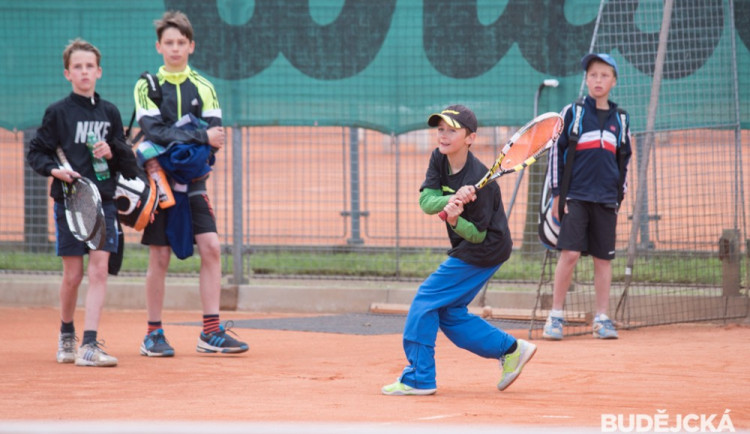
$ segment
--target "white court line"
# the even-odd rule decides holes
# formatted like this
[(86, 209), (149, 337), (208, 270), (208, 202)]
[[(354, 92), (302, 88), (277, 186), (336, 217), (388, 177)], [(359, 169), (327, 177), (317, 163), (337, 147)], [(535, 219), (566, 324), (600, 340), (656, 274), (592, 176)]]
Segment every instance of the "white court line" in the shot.
[(436, 420), (450, 418), (461, 416), (463, 416), (463, 413), (458, 413), (456, 414), (450, 414), (440, 415), (430, 416), (418, 418), (415, 420), (425, 421), (432, 420)]

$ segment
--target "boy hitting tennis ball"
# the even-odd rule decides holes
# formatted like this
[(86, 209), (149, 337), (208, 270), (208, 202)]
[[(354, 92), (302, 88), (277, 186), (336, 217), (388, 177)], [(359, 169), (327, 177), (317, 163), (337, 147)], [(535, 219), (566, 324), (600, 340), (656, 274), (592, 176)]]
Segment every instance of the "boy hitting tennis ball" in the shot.
[[(102, 75), (100, 64), (101, 55), (98, 49), (84, 40), (76, 39), (65, 48), (63, 54), (64, 76), (72, 84), (72, 92), (65, 98), (52, 104), (46, 109), (41, 126), (31, 141), (27, 158), (28, 164), (40, 175), (54, 177), (49, 194), (53, 198), (57, 238), (56, 243), (57, 255), (62, 257), (63, 273), (60, 290), (61, 323), (57, 355), (57, 363), (74, 363), (79, 366), (115, 366), (118, 361), (103, 350), (97, 338), (97, 331), (106, 296), (109, 254), (118, 252), (118, 235), (116, 222), (117, 212), (113, 200), (118, 172), (131, 179), (135, 174), (131, 170), (136, 161), (125, 141), (120, 113), (114, 105), (102, 99), (95, 91), (96, 82)], [(90, 250), (85, 243), (76, 239), (69, 229), (65, 215), (62, 182), (70, 182), (82, 175), (96, 183), (102, 199), (106, 223), (105, 245), (99, 250)], [(77, 352), (74, 319), (78, 290), (83, 278), (83, 256), (88, 253), (88, 289), (85, 302), (84, 336)], [(94, 146), (93, 157), (106, 159), (110, 175), (107, 179), (98, 179), (93, 168), (92, 157), (87, 146), (87, 135), (91, 131), (98, 139)], [(54, 158), (58, 147), (62, 149), (73, 170), (60, 168)]]
[(536, 346), (523, 340), (517, 339), (469, 312), (467, 306), (511, 254), (512, 243), (498, 185), (494, 182), (477, 192), (473, 186), (489, 170), (468, 150), (476, 139), (478, 123), (474, 113), (464, 105), (452, 105), (428, 118), (428, 126), (437, 127), (437, 148), (432, 152), (419, 200), (420, 207), (427, 214), (434, 215), (446, 211), (446, 227), (451, 245), (447, 259), (419, 287), (407, 315), (403, 336), (403, 346), (408, 363), (397, 381), (380, 389), (384, 395), (428, 395), (436, 393), (435, 342), (439, 328), (456, 345), (482, 357), (500, 360), (502, 371), (497, 388), (502, 391), (512, 384), (535, 353)]

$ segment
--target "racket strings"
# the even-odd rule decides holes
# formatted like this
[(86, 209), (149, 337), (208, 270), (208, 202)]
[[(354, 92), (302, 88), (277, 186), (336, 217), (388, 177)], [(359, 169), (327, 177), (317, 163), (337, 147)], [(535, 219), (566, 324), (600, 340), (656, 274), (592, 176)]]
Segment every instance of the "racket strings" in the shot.
[(100, 205), (97, 201), (98, 192), (91, 190), (97, 187), (81, 182), (75, 182), (71, 189), (69, 187), (69, 195), (66, 199), (66, 206), (68, 213), (68, 222), (73, 232), (78, 234), (82, 237), (87, 238), (94, 233), (96, 226)]
[(519, 137), (515, 140), (502, 161), (501, 169), (508, 170), (518, 165), (523, 163), (530, 158), (534, 157), (544, 150), (549, 142), (557, 137), (560, 126), (557, 118), (547, 118), (532, 125), (522, 132)]

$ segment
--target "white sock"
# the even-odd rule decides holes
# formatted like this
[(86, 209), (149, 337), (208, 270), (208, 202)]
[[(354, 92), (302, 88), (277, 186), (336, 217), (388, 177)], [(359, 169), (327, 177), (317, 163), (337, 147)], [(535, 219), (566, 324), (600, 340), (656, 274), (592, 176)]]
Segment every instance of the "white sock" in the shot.
[(563, 318), (563, 310), (560, 310), (552, 309), (549, 314), (550, 317), (561, 318)]
[(609, 320), (609, 318), (606, 314), (602, 313), (598, 314), (597, 314), (595, 318), (595, 321), (604, 321)]

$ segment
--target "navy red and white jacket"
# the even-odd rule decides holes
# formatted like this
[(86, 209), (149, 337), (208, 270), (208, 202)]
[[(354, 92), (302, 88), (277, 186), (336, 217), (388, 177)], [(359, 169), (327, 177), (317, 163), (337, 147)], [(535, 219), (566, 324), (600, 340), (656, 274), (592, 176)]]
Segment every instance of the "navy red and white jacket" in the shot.
[[(616, 104), (609, 100), (609, 111), (604, 125), (600, 125), (596, 110), (596, 101), (589, 96), (585, 96), (579, 130), (579, 136), (570, 184), (565, 198), (604, 204), (618, 205), (618, 194), (622, 184), (623, 191), (627, 191), (627, 168), (632, 154), (629, 128), (621, 124)], [(550, 150), (550, 163), (552, 195), (559, 196), (574, 115), (574, 104), (570, 104), (560, 112), (564, 119), (565, 127), (556, 144)], [(624, 159), (622, 166), (624, 172), (621, 177), (617, 156), (620, 147), (620, 158)]]

